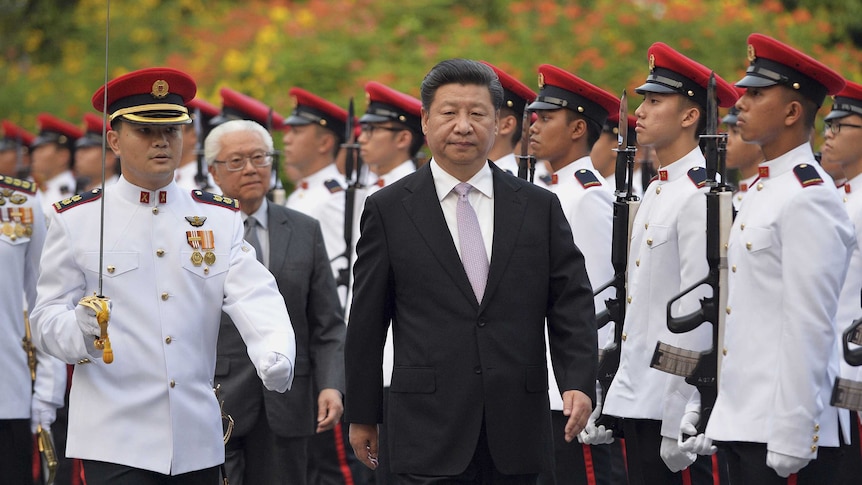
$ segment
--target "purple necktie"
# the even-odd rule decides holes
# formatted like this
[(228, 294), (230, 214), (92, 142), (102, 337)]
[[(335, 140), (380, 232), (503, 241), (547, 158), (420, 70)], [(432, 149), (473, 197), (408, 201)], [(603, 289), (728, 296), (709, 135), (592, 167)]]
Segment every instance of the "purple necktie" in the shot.
[(469, 183), (460, 183), (453, 189), (459, 196), (456, 210), (456, 214), (462, 263), (477, 299), (481, 303), (485, 290), (489, 267), (489, 263), (477, 216), (468, 198), (468, 194), (473, 188)]

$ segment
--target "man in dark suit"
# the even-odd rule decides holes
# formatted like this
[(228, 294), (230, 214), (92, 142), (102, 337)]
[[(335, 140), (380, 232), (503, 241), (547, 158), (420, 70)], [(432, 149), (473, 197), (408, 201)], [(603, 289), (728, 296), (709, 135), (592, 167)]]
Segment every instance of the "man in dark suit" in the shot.
[[(440, 62), (422, 81), (422, 125), (433, 159), (419, 170), (367, 198), (355, 266), (355, 290), (345, 348), (347, 383), (346, 421), (350, 423), (350, 442), (361, 462), (375, 468), (378, 449), (377, 423), (387, 420), (391, 469), (400, 484), (470, 483), (534, 484), (538, 473), (551, 467), (551, 434), (543, 322), (547, 318), (552, 359), (564, 401), (567, 439), (572, 440), (587, 422), (595, 397), (597, 346), (593, 299), (584, 264), (556, 195), (503, 172), (486, 159), (495, 135), (504, 91), (491, 68), (475, 61), (459, 59)], [(383, 344), (391, 320), (394, 334), (394, 365), (387, 416), (381, 416)]]
[(239, 200), (246, 225), (246, 239), (273, 274), (288, 307), (295, 333), (297, 350), (296, 373), (292, 390), (283, 394), (267, 391), (263, 386), (248, 358), (245, 346), (228, 316), (223, 314), (218, 341), (215, 384), (220, 384), (225, 412), (231, 414), (236, 424), (226, 450), (226, 471), (232, 485), (282, 483), (307, 484), (308, 439), (316, 433), (333, 428), (343, 413), (342, 397), (344, 378), (343, 348), (345, 329), (334, 281), (318, 220), (265, 200), (269, 187), (273, 145), (269, 133), (258, 123), (248, 120), (234, 120), (215, 127), (205, 142), (205, 156), (215, 181), (225, 195)]

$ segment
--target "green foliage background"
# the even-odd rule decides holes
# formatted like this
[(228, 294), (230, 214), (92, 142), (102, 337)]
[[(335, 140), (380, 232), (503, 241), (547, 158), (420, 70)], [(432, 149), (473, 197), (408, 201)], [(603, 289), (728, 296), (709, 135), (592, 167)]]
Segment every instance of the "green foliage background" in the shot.
[[(253, 0), (241, 2), (205, 0), (17, 0), (0, 0), (0, 72), (4, 78), (0, 95), (0, 116), (35, 131), (35, 115), (45, 111), (77, 123), (90, 108), (90, 96), (104, 82), (106, 13), (110, 7), (108, 74), (111, 78), (134, 69), (164, 65), (190, 72), (198, 82), (199, 96), (219, 107), (218, 89), (225, 85), (260, 99), (286, 115), (291, 109), (288, 88), (301, 86), (346, 107), (349, 98), (364, 99), (363, 85), (371, 79), (417, 96), (422, 77), (435, 62), (450, 57), (465, 57), (488, 60), (535, 87), (537, 67), (543, 63), (555, 64), (615, 93), (638, 86), (648, 73), (646, 50), (653, 42), (662, 41), (710, 67), (730, 81), (738, 80), (746, 66), (746, 37), (752, 32), (761, 32), (790, 43), (836, 69), (849, 79), (862, 82), (862, 56), (856, 44), (862, 39), (862, 7), (859, 0), (588, 0), (574, 1), (480, 0), (403, 0), (395, 1), (349, 0)], [(630, 96), (631, 110), (640, 100)]]

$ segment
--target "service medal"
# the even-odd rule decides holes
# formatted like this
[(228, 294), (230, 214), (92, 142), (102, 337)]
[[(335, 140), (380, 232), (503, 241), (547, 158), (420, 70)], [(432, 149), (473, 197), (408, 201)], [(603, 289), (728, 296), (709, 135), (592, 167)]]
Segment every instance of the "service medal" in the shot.
[(14, 234), (14, 229), (13, 225), (8, 222), (4, 222), (2, 226), (2, 231), (3, 235), (4, 235), (11, 238)]
[(205, 251), (204, 256), (204, 261), (207, 265), (211, 266), (215, 264), (216, 258), (215, 254), (211, 251), (214, 249), (214, 235), (212, 230), (206, 230), (202, 231), (198, 231), (201, 233), (201, 249)]
[(193, 253), (190, 259), (194, 266), (201, 266), (203, 262), (203, 257), (200, 252), (196, 249)]
[(25, 235), (26, 231), (26, 226), (22, 224), (17, 224), (16, 222), (14, 230), (15, 236), (19, 237), (23, 237)]
[(190, 258), (191, 261), (194, 266), (201, 266), (203, 261), (203, 257), (199, 251), (201, 240), (202, 239), (200, 233), (202, 231), (186, 231), (187, 239), (188, 243), (194, 250)]

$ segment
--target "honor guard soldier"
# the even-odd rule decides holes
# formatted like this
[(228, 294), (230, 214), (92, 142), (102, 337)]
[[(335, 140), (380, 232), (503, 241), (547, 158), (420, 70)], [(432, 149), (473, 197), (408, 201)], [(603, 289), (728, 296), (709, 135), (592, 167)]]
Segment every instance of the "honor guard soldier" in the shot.
[[(726, 167), (737, 171), (736, 190), (733, 199), (734, 208), (738, 210), (745, 195), (758, 175), (757, 170), (758, 164), (763, 161), (763, 155), (759, 145), (744, 142), (740, 136), (740, 130), (736, 125), (739, 111), (734, 105), (721, 120), (727, 127)], [(737, 88), (737, 93), (740, 97), (746, 91), (742, 88)]]
[(336, 425), (343, 413), (344, 372), (343, 349), (345, 326), (319, 223), (315, 219), (267, 200), (265, 196), (269, 190), (273, 147), (272, 137), (262, 125), (250, 120), (230, 120), (214, 128), (205, 143), (205, 153), (210, 170), (224, 194), (239, 201), (246, 228), (246, 240), (255, 247), (258, 258), (274, 276), (289, 312), (296, 336), (297, 370), (291, 391), (283, 394), (265, 390), (257, 376), (240, 335), (228, 314), (222, 314), (215, 376), (216, 384), (220, 385), (224, 411), (232, 416), (236, 423), (226, 448), (225, 466), (231, 485), (278, 484), (308, 484), (309, 439), (317, 432), (330, 429)]
[(203, 160), (203, 143), (210, 129), (212, 122), (219, 114), (219, 109), (211, 104), (199, 98), (194, 98), (186, 105), (193, 120), (191, 124), (183, 125), (183, 150), (180, 163), (175, 173), (175, 180), (180, 187), (188, 190), (201, 189), (216, 193), (221, 192), (215, 184)]
[[(110, 124), (105, 130), (102, 117), (87, 112), (84, 116), (85, 134), (75, 142), (74, 163), (77, 183), (75, 193), (87, 192), (102, 185), (102, 156), (103, 136), (110, 128)], [(117, 158), (112, 151), (108, 150), (104, 153), (105, 157), (105, 187), (114, 183), (119, 179)]]
[(36, 116), (40, 131), (31, 145), (31, 174), (41, 192), (41, 201), (43, 205), (43, 212), (49, 217), (53, 211), (52, 204), (60, 200), (74, 195), (76, 181), (72, 169), (74, 142), (84, 134), (77, 126), (46, 113)]
[(0, 139), (0, 175), (5, 175), (24, 179), (29, 176), (30, 156), (30, 147), (35, 136), (22, 128), (4, 119), (2, 125), (3, 135)]
[[(34, 182), (0, 174), (0, 262), (5, 270), (0, 285), (0, 323), (5, 337), (0, 345), (0, 364), (3, 370), (0, 382), (4, 397), (0, 401), (0, 466), (4, 483), (33, 483), (33, 438), (39, 426), (48, 430), (55, 419), (57, 408), (62, 407), (66, 380), (65, 366), (58, 360), (33, 347), (27, 314), (35, 305), (39, 263), (46, 232), (45, 221)], [(6, 136), (16, 136), (15, 132), (4, 125)]]
[[(518, 175), (518, 161), (514, 152), (516, 147), (520, 147), (523, 136), (523, 125), (524, 112), (528, 105), (536, 99), (536, 93), (526, 85), (500, 68), (484, 61), (480, 61), (493, 69), (499, 79), (504, 91), (504, 100), (500, 112), (500, 119), (499, 126), (494, 143), (488, 156), (497, 166), (513, 175)], [(549, 185), (550, 175), (544, 161), (537, 161), (535, 167), (534, 182), (543, 186)]]
[[(124, 173), (116, 184), (56, 202), (41, 264), (43, 269), (38, 282), (33, 334), (36, 346), (68, 363), (77, 363), (71, 389), (67, 457), (81, 458), (89, 485), (154, 483), (213, 484), (218, 478), (218, 466), (225, 461), (220, 406), (213, 390), (217, 337), (222, 310), (230, 316), (245, 341), (250, 359), (267, 389), (283, 392), (289, 388), (294, 375), (295, 339), (284, 301), (271, 274), (255, 258), (254, 250), (243, 239), (243, 224), (237, 200), (201, 191), (182, 191), (173, 180), (182, 147), (181, 125), (191, 121), (185, 104), (194, 97), (196, 85), (189, 75), (170, 68), (150, 68), (126, 74), (101, 87), (92, 98), (94, 108), (108, 113), (112, 130), (107, 133), (107, 143), (121, 161)], [(93, 344), (97, 335), (101, 349)]]
[[(862, 303), (859, 298), (862, 291), (862, 253), (858, 244), (862, 237), (862, 140), (856, 132), (862, 128), (862, 85), (847, 80), (845, 88), (835, 96), (831, 111), (825, 118), (825, 139), (822, 152), (823, 161), (841, 166), (848, 179), (839, 191), (851, 221), (854, 225), (858, 245), (853, 251), (839, 299), (836, 322), (840, 335), (853, 321), (862, 317)], [(834, 482), (843, 485), (849, 485), (856, 482), (862, 473), (862, 455), (860, 455), (860, 437), (862, 437), (862, 422), (857, 411), (850, 411), (850, 440), (841, 440), (844, 451), (838, 470), (838, 479)], [(862, 383), (862, 367), (851, 366), (841, 357), (840, 362), (840, 374), (842, 378)]]
[[(682, 483), (683, 475), (692, 475), (693, 483), (712, 483), (711, 470), (700, 477), (700, 466), (686, 470), (695, 460), (695, 454), (682, 452), (678, 445), (680, 423), (687, 401), (696, 389), (681, 378), (650, 367), (657, 340), (687, 349), (701, 350), (709, 346), (711, 334), (708, 324), (686, 334), (672, 334), (667, 326), (668, 301), (707, 274), (706, 237), (705, 158), (699, 147), (699, 137), (706, 128), (707, 88), (711, 70), (662, 43), (655, 43), (648, 50), (649, 74), (645, 83), (635, 90), (645, 98), (635, 112), (638, 144), (655, 150), (660, 165), (659, 174), (646, 189), (633, 224), (627, 273), (628, 292), (619, 368), (612, 382), (604, 407), (604, 413), (623, 418), (629, 476), (632, 483)], [(689, 314), (700, 307), (699, 301), (707, 290), (690, 293), (673, 305), (673, 315)], [(716, 95), (718, 106), (730, 107), (737, 98), (731, 85), (716, 75)], [(711, 468), (710, 460), (705, 459), (704, 468)]]
[(845, 278), (850, 254), (856, 243), (852, 225), (828, 175), (816, 163), (810, 142), (816, 114), (826, 95), (838, 93), (846, 84), (842, 77), (813, 58), (768, 36), (756, 33), (748, 37), (749, 66), (745, 77), (735, 84), (747, 90), (737, 103), (737, 126), (743, 141), (761, 146), (765, 161), (759, 165), (757, 182), (748, 191), (732, 225), (727, 252), (729, 271), (723, 357), (718, 377), (718, 396), (705, 432), (726, 452), (731, 483), (788, 484), (832, 483), (839, 460), (840, 428), (847, 432), (846, 412), (839, 427), (839, 412), (829, 404), (833, 381), (839, 371), (836, 318), (839, 293)]
[[(593, 166), (589, 154), (611, 110), (619, 108), (619, 102), (615, 97), (566, 71), (555, 66), (545, 64), (538, 68), (540, 92), (527, 109), (537, 114), (537, 119), (529, 129), (529, 151), (539, 159), (547, 160), (553, 170), (551, 190), (559, 198), (564, 213), (572, 229), (576, 246), (583, 252), (588, 276), (592, 287), (596, 288), (612, 279), (611, 252), (613, 201), (612, 190), (603, 183), (603, 179)], [(563, 413), (563, 403), (551, 366), (548, 366), (549, 395), (552, 412), (556, 469), (553, 474), (558, 482), (585, 483), (596, 479), (595, 473), (611, 476), (612, 466), (610, 446), (598, 446), (593, 450), (587, 445), (565, 442), (563, 432), (567, 418)], [(609, 324), (599, 331), (598, 342), (602, 343), (608, 338)], [(594, 298), (596, 307), (600, 308), (609, 293), (604, 292)], [(595, 460), (595, 470), (588, 469), (585, 454)], [(597, 396), (596, 409), (601, 411), (601, 396)], [(554, 483), (550, 476), (547, 483)]]

